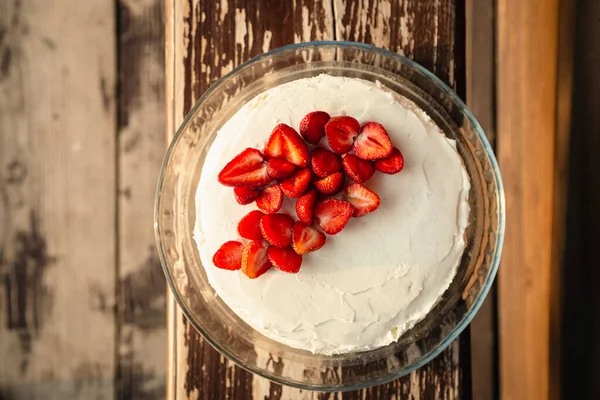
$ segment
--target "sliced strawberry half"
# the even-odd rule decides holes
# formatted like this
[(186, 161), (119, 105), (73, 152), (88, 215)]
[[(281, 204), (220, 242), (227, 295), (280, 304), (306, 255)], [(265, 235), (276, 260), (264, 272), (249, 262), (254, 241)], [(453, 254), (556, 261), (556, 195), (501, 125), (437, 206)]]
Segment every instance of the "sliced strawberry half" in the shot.
[(238, 224), (237, 230), (239, 235), (243, 238), (251, 240), (260, 240), (263, 238), (260, 226), (260, 221), (265, 214), (262, 211), (256, 210), (251, 211), (242, 218)]
[(351, 150), (355, 139), (359, 133), (360, 125), (356, 119), (348, 116), (341, 116), (337, 117), (334, 117), (329, 120), (325, 126), (325, 134), (326, 132), (328, 142), (332, 150), (339, 154), (343, 154)]
[(315, 205), (318, 198), (318, 193), (316, 189), (312, 189), (299, 197), (296, 203), (296, 212), (299, 220), (305, 224), (309, 225), (313, 223)]
[(403, 169), (404, 165), (404, 159), (402, 154), (398, 148), (393, 147), (391, 155), (385, 158), (377, 160), (375, 163), (375, 168), (379, 171), (388, 174), (395, 174), (399, 172)]
[(339, 192), (343, 186), (344, 180), (344, 174), (341, 172), (337, 172), (327, 177), (317, 181), (314, 184), (317, 190), (321, 193), (325, 195), (332, 195)]
[(241, 267), (242, 272), (251, 279), (254, 279), (260, 276), (270, 269), (271, 265), (270, 260), (269, 262), (267, 251), (268, 247), (267, 243), (262, 240), (258, 241), (251, 241), (244, 246), (242, 254)]
[(272, 158), (268, 161), (267, 168), (267, 172), (269, 176), (275, 179), (282, 179), (287, 177), (293, 173), (295, 169), (295, 165), (286, 160), (282, 158)]
[(293, 176), (289, 177), (282, 181), (280, 185), (281, 189), (285, 195), (291, 198), (296, 198), (300, 196), (305, 193), (310, 183), (311, 179), (311, 172), (308, 168), (297, 171)]
[(325, 234), (310, 226), (305, 225), (301, 222), (295, 222), (293, 230), (293, 247), (295, 252), (301, 255), (320, 249), (325, 244), (326, 240)]
[(266, 215), (261, 219), (260, 224), (261, 231), (264, 238), (266, 240), (271, 244), (278, 247), (286, 247), (292, 244), (292, 234), (294, 222), (292, 218), (288, 215), (279, 213), (280, 214), (274, 214)]
[(273, 214), (277, 212), (281, 207), (283, 200), (283, 194), (279, 185), (275, 185), (264, 189), (260, 196), (256, 200), (257, 207), (262, 211), (267, 214)]
[(360, 217), (377, 209), (380, 204), (380, 198), (376, 193), (361, 185), (361, 184), (356, 183), (347, 186), (345, 190), (345, 198), (354, 207), (353, 217)]
[(242, 205), (246, 205), (251, 203), (255, 201), (261, 194), (260, 190), (253, 189), (245, 187), (236, 187), (232, 190), (234, 191), (234, 196), (237, 202)]
[(213, 256), (213, 262), (215, 266), (222, 269), (231, 270), (237, 270), (241, 268), (243, 247), (242, 243), (238, 241), (228, 241), (221, 246)]
[(247, 148), (231, 160), (221, 171), (218, 176), (218, 181), (225, 186), (256, 188), (263, 186), (269, 183), (272, 179), (267, 172), (267, 166), (263, 154), (258, 150), (251, 148)]
[(278, 124), (274, 129), (271, 134), (264, 150), (265, 154), (269, 157), (274, 158), (278, 157), (283, 158), (295, 165), (302, 168), (307, 166), (309, 153), (307, 145), (299, 134), (291, 127), (285, 124)]
[(337, 154), (333, 152), (323, 148), (318, 148), (313, 151), (311, 157), (311, 167), (313, 172), (319, 177), (324, 178), (343, 169), (341, 157)]
[(392, 151), (392, 145), (388, 134), (384, 127), (380, 124), (375, 122), (366, 122), (360, 129), (360, 133), (354, 143), (354, 154), (364, 160), (374, 160), (384, 158), (390, 155)]
[(284, 272), (291, 273), (295, 273), (299, 272), (302, 262), (302, 256), (298, 254), (290, 247), (281, 248), (274, 246), (270, 246), (267, 252), (270, 263), (275, 267), (280, 270)]
[(371, 161), (363, 160), (354, 155), (350, 154), (345, 154), (343, 158), (343, 164), (344, 170), (349, 177), (354, 181), (358, 183), (362, 183), (365, 182), (372, 177), (375, 171), (375, 167)]
[(334, 235), (338, 233), (342, 230), (353, 215), (354, 209), (352, 205), (346, 201), (334, 199), (328, 199), (318, 203), (315, 209), (315, 217), (317, 222), (323, 231), (331, 235)]
[(300, 133), (303, 138), (309, 143), (314, 145), (318, 144), (325, 134), (325, 124), (329, 121), (330, 117), (328, 113), (321, 111), (315, 111), (308, 114), (301, 120), (299, 128)]

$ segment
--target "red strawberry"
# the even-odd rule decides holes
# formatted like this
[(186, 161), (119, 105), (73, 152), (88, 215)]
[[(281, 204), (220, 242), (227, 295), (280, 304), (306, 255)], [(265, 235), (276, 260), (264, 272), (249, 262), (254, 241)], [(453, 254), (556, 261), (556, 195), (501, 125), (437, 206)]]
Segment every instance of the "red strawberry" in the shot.
[(354, 154), (364, 160), (372, 160), (384, 158), (390, 155), (392, 151), (392, 145), (388, 134), (384, 127), (380, 124), (375, 122), (367, 122), (361, 127), (360, 132), (354, 143)]
[(281, 248), (273, 246), (270, 246), (267, 252), (269, 260), (273, 266), (284, 272), (291, 273), (297, 273), (300, 269), (302, 261), (302, 256), (296, 253), (293, 249), (289, 247)]
[(234, 187), (234, 195), (237, 202), (242, 205), (246, 205), (252, 203), (258, 198), (261, 193), (259, 190), (252, 189), (244, 187)]
[(241, 268), (242, 255), (243, 247), (242, 243), (235, 241), (228, 241), (221, 246), (213, 256), (213, 262), (215, 266), (222, 269), (231, 270), (237, 270)]
[(239, 154), (224, 167), (218, 176), (218, 181), (225, 186), (256, 188), (263, 186), (269, 183), (272, 179), (267, 172), (267, 166), (262, 153), (255, 149), (247, 148)]
[(404, 161), (403, 156), (399, 149), (393, 147), (391, 155), (385, 158), (377, 160), (375, 163), (375, 168), (379, 171), (388, 174), (395, 174), (399, 172), (403, 169), (404, 165)]
[(299, 197), (296, 203), (296, 210), (298, 218), (303, 223), (308, 225), (312, 224), (314, 215), (314, 209), (318, 196), (317, 190), (313, 189), (303, 195)]
[(260, 240), (263, 238), (260, 226), (260, 220), (265, 214), (258, 210), (251, 211), (242, 218), (238, 224), (237, 230), (239, 235), (243, 238), (251, 240)]
[(372, 177), (375, 171), (375, 168), (372, 162), (370, 161), (363, 160), (351, 154), (346, 154), (343, 158), (343, 166), (346, 173), (351, 179), (358, 183), (362, 183), (366, 181)]
[(267, 243), (261, 240), (262, 241), (251, 241), (245, 245), (242, 254), (241, 268), (245, 275), (251, 279), (255, 279), (265, 273), (271, 266), (267, 253)]
[(337, 154), (326, 149), (322, 148), (318, 148), (313, 150), (311, 158), (311, 167), (313, 172), (319, 177), (324, 178), (343, 169), (341, 157)]
[(315, 209), (315, 217), (319, 225), (323, 231), (331, 235), (337, 234), (341, 231), (352, 216), (354, 209), (352, 205), (345, 201), (333, 199), (328, 199), (318, 203)]
[(294, 222), (292, 218), (285, 214), (270, 214), (263, 217), (260, 222), (260, 227), (262, 232), (262, 236), (271, 244), (278, 247), (288, 247), (292, 242), (292, 233)]
[(320, 249), (326, 243), (326, 235), (312, 227), (306, 225), (301, 222), (296, 222), (293, 229), (293, 247), (296, 253), (300, 254), (300, 255)]
[(258, 207), (262, 211), (267, 214), (273, 214), (277, 212), (281, 207), (283, 200), (283, 193), (278, 185), (274, 185), (267, 188), (263, 190), (262, 194), (257, 198), (256, 203)]
[(282, 179), (289, 176), (293, 173), (295, 169), (295, 165), (289, 162), (282, 158), (273, 158), (269, 160), (267, 167), (267, 172), (269, 176), (275, 179)]
[(344, 181), (344, 174), (341, 172), (337, 172), (327, 177), (315, 182), (314, 184), (317, 190), (323, 194), (328, 195), (332, 195), (340, 191), (343, 185)]
[(348, 116), (332, 117), (325, 126), (325, 130), (328, 142), (332, 150), (339, 154), (343, 154), (351, 150), (355, 139), (357, 137), (360, 126), (357, 120)]
[(315, 111), (308, 114), (301, 120), (299, 129), (302, 137), (309, 143), (315, 145), (319, 143), (322, 138), (325, 134), (325, 124), (330, 120), (330, 115), (325, 112), (321, 111)]
[(310, 170), (306, 168), (298, 171), (290, 177), (282, 181), (280, 185), (281, 189), (285, 195), (291, 198), (295, 198), (305, 193), (310, 183), (311, 179), (311, 174)]
[(360, 217), (377, 209), (380, 204), (380, 198), (376, 193), (357, 183), (346, 186), (345, 195), (347, 201), (354, 207), (353, 217)]
[(266, 156), (273, 158), (280, 157), (299, 167), (304, 168), (308, 162), (308, 147), (300, 135), (291, 127), (285, 124), (278, 124), (274, 129), (271, 134), (264, 150)]

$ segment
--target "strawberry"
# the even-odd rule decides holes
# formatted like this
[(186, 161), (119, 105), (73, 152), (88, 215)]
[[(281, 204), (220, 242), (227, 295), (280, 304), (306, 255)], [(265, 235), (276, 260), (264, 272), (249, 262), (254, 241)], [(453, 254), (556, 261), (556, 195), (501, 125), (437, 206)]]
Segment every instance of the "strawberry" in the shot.
[(325, 195), (332, 195), (340, 191), (343, 185), (344, 181), (344, 174), (341, 172), (337, 172), (327, 177), (315, 182), (314, 184), (317, 190), (321, 193)]
[(325, 112), (321, 111), (315, 111), (308, 114), (301, 120), (299, 128), (301, 136), (309, 143), (315, 145), (319, 143), (322, 138), (325, 134), (325, 124), (330, 120), (330, 115)]
[(341, 116), (337, 117), (334, 117), (329, 120), (325, 126), (325, 134), (326, 132), (328, 142), (332, 150), (339, 154), (343, 154), (351, 150), (355, 139), (357, 137), (360, 126), (357, 120), (348, 116)]
[(241, 268), (243, 245), (238, 241), (228, 241), (221, 246), (213, 256), (213, 262), (215, 266), (222, 269), (231, 270), (237, 270)]
[(352, 216), (354, 209), (352, 205), (346, 201), (333, 199), (328, 199), (318, 203), (315, 209), (315, 217), (317, 222), (323, 231), (331, 235), (337, 234), (341, 231)]
[(358, 183), (362, 183), (366, 181), (372, 177), (375, 171), (375, 168), (372, 162), (370, 161), (363, 160), (351, 154), (346, 154), (343, 158), (343, 166), (346, 173), (351, 179)]
[(326, 149), (322, 148), (317, 148), (312, 152), (311, 161), (311, 166), (312, 170), (315, 174), (321, 178), (324, 178), (343, 169), (341, 157), (337, 154)]
[(280, 185), (281, 189), (285, 195), (291, 198), (295, 198), (305, 193), (310, 183), (311, 179), (311, 171), (307, 168), (297, 171), (293, 176), (289, 177), (282, 181)]
[(296, 253), (293, 249), (289, 247), (281, 248), (273, 246), (270, 246), (267, 252), (268, 258), (271, 264), (275, 267), (284, 272), (291, 273), (297, 273), (300, 269), (302, 261), (302, 256)]
[(251, 240), (260, 240), (263, 238), (260, 226), (260, 220), (265, 214), (258, 210), (251, 211), (242, 218), (238, 224), (237, 230), (239, 235), (243, 238)]
[(245, 187), (234, 187), (234, 196), (237, 202), (242, 205), (246, 205), (254, 202), (258, 198), (261, 193), (259, 190), (252, 189)]
[(243, 273), (251, 279), (255, 279), (265, 273), (271, 266), (267, 253), (267, 243), (261, 240), (262, 241), (253, 241), (249, 242), (244, 246), (242, 254), (241, 267)]
[(308, 162), (308, 147), (300, 135), (291, 127), (285, 124), (278, 124), (271, 133), (264, 151), (267, 156), (271, 158), (280, 157), (299, 167), (304, 168)]
[(283, 193), (278, 185), (274, 185), (267, 188), (263, 190), (262, 194), (258, 197), (256, 201), (257, 207), (261, 210), (266, 214), (273, 214), (277, 212), (281, 207), (283, 200)]
[(326, 243), (326, 235), (312, 227), (306, 225), (301, 222), (295, 222), (293, 230), (293, 247), (296, 253), (300, 254), (300, 255), (320, 249)]
[(262, 236), (271, 244), (278, 247), (288, 247), (292, 242), (292, 233), (294, 221), (291, 217), (285, 214), (270, 214), (263, 217), (260, 222), (260, 227), (262, 232)]
[(269, 176), (275, 179), (282, 179), (287, 177), (293, 173), (295, 169), (295, 165), (289, 162), (282, 158), (271, 158), (267, 165), (267, 172)]
[(366, 122), (360, 129), (359, 135), (354, 143), (354, 154), (364, 160), (372, 160), (384, 158), (390, 155), (392, 151), (392, 145), (388, 134), (384, 127), (380, 124), (375, 122)]
[(403, 169), (404, 165), (404, 161), (403, 156), (399, 149), (393, 147), (391, 154), (387, 158), (380, 159), (375, 162), (375, 168), (379, 171), (388, 174), (395, 174), (399, 172)]
[(256, 188), (263, 186), (269, 183), (272, 179), (267, 172), (267, 166), (263, 154), (259, 151), (248, 147), (239, 154), (224, 167), (218, 176), (218, 181), (225, 186)]
[(345, 197), (349, 203), (354, 207), (353, 217), (360, 217), (377, 209), (380, 204), (380, 198), (376, 193), (357, 183), (346, 186), (345, 191)]
[(314, 215), (314, 209), (318, 196), (317, 190), (313, 189), (299, 197), (296, 203), (296, 210), (298, 218), (303, 223), (308, 225), (312, 224)]

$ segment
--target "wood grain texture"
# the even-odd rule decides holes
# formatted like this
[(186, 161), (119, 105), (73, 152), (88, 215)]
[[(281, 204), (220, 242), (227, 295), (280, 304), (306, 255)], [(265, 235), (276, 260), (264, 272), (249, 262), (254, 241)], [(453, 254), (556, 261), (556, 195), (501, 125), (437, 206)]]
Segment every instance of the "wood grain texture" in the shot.
[(553, 235), (552, 229), (556, 118), (556, 89), (558, 34), (558, 1), (532, 0), (526, 1), (498, 0), (498, 61), (497, 80), (498, 154), (506, 192), (506, 211), (508, 218), (502, 262), (499, 273), (500, 369), (500, 394), (503, 399), (532, 399), (549, 398), (549, 369), (550, 353), (557, 350), (556, 343), (550, 343), (550, 288), (558, 283), (551, 280)]
[(88, 2), (20, 0), (0, 2), (0, 193), (6, 208), (5, 239), (0, 250), (0, 398), (78, 399), (83, 398), (112, 399), (115, 353), (115, 327), (112, 313), (106, 313), (106, 305), (115, 304), (115, 266), (116, 124), (115, 85), (116, 78), (115, 11), (111, 2)]

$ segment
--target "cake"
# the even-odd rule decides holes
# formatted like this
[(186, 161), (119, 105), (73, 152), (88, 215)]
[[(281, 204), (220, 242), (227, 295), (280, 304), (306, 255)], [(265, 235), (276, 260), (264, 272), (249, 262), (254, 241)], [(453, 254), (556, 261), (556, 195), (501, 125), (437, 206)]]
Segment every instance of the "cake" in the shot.
[[(209, 281), (216, 293), (241, 319), (265, 336), (295, 348), (326, 355), (373, 349), (390, 344), (427, 315), (452, 282), (465, 248), (465, 230), (468, 224), (470, 181), (454, 141), (446, 137), (435, 123), (412, 102), (378, 83), (354, 78), (319, 75), (282, 84), (260, 94), (239, 109), (220, 129), (205, 158), (196, 195), (196, 224), (194, 236)], [(233, 159), (248, 148), (263, 152), (275, 126), (286, 126), (298, 130), (306, 115), (321, 111), (332, 117), (351, 116), (361, 125), (373, 123), (384, 128), (393, 146), (399, 150), (404, 164), (399, 173), (392, 174), (375, 172), (366, 182), (356, 185), (376, 194), (377, 206), (362, 216), (350, 218), (338, 234), (326, 234), (326, 243), (316, 250), (302, 255), (300, 267), (290, 261), (290, 270), (271, 268), (252, 280), (237, 266), (235, 271), (218, 268), (213, 261), (225, 242), (238, 241), (247, 248), (247, 240), (239, 238), (238, 225), (243, 218), (252, 219), (251, 211), (258, 210), (257, 203), (236, 198), (232, 189), (219, 182), (220, 175)], [(278, 214), (287, 214), (297, 221), (296, 199), (284, 195)], [(319, 147), (332, 150), (325, 136), (319, 143)], [(332, 196), (333, 201), (343, 202), (343, 193)], [(277, 252), (282, 260), (296, 259)], [(353, 185), (347, 176), (343, 181), (344, 186)], [(315, 148), (308, 139), (310, 148), (315, 158)], [(332, 177), (326, 186), (337, 185)], [(311, 176), (312, 182), (322, 178)], [(254, 212), (259, 219), (263, 212)], [(282, 174), (287, 164), (282, 162)]]

